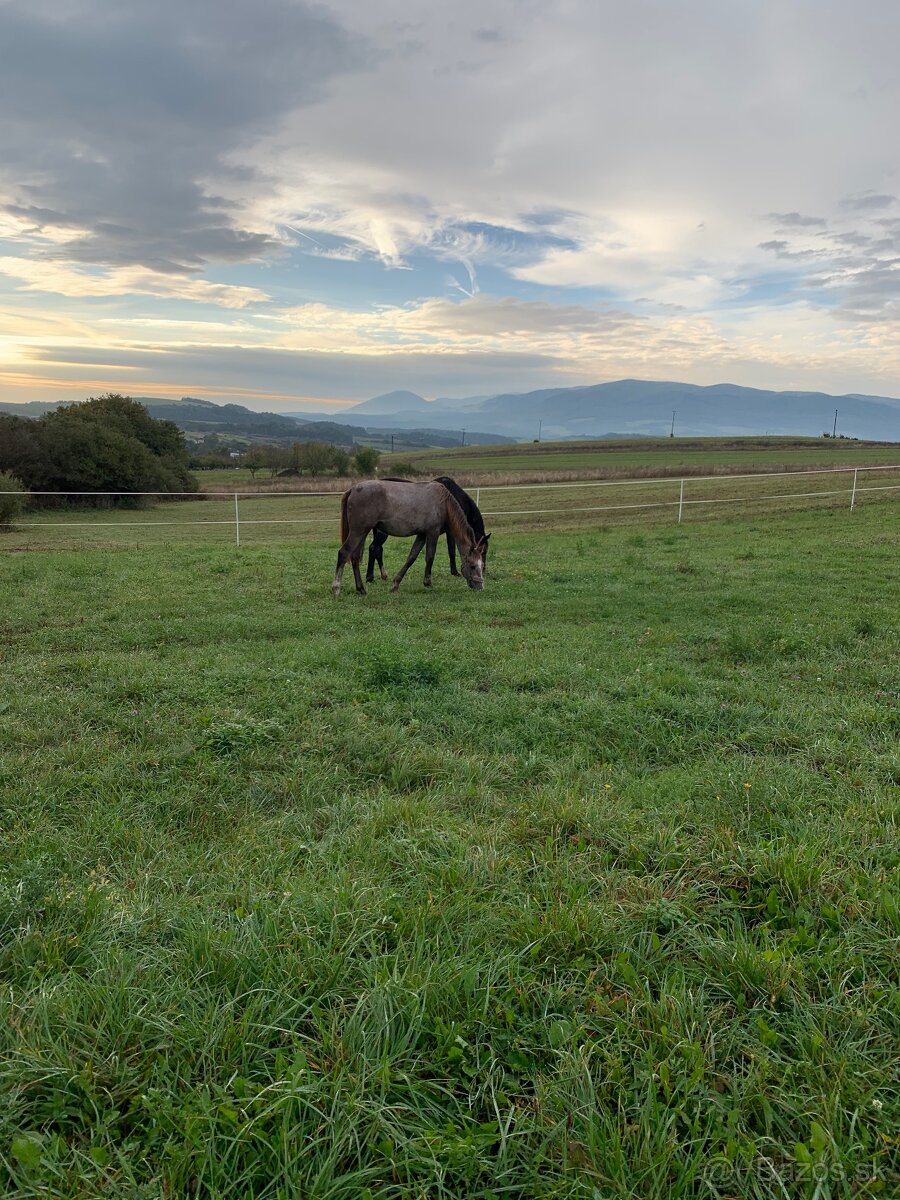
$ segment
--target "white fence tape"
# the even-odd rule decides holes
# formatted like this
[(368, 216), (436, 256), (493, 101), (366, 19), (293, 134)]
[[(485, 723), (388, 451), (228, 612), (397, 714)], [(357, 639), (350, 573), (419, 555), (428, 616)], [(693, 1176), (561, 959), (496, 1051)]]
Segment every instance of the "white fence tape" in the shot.
[[(900, 471), (900, 464), (874, 465), (822, 468), (794, 471), (758, 472), (732, 475), (727, 473), (698, 476), (615, 479), (495, 485), (485, 484), (475, 488), (479, 501), (482, 493), (519, 491), (540, 492), (577, 488), (679, 486), (677, 498), (652, 502), (572, 507), (482, 510), (484, 516), (494, 519), (522, 516), (551, 516), (572, 513), (594, 513), (675, 507), (679, 524), (687, 506), (748, 503), (846, 496), (849, 492), (851, 512), (865, 493), (900, 490), (900, 484), (860, 486), (861, 472)], [(62, 498), (97, 497), (145, 497), (192, 499), (205, 502), (228, 501), (234, 504), (234, 516), (228, 519), (211, 518), (199, 520), (34, 521), (27, 517), (22, 528), (108, 528), (225, 526), (233, 529), (236, 545), (241, 545), (241, 526), (316, 525), (334, 522), (335, 514), (330, 512), (310, 517), (282, 518), (247, 518), (240, 508), (240, 500), (265, 499), (340, 498), (340, 491), (271, 491), (238, 491), (165, 493), (156, 492), (46, 491), (7, 491), (0, 494), (55, 496)], [(783, 491), (756, 495), (693, 498), (686, 494), (686, 486), (714, 482), (773, 479), (852, 473), (852, 484), (846, 488), (792, 493)]]

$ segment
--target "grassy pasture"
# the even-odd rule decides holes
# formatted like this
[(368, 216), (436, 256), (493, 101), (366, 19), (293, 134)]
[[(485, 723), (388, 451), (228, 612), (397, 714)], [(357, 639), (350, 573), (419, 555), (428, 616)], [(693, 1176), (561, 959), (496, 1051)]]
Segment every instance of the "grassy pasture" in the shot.
[(897, 827), (900, 811), (897, 506), (871, 499), (852, 514), (842, 508), (632, 527), (581, 516), (582, 528), (497, 531), (486, 592), (475, 595), (440, 569), (428, 594), (415, 567), (400, 592), (330, 598), (334, 527), (294, 544), (154, 544), (114, 529), (102, 549), (0, 554), (0, 820), (0, 1169), (13, 1196), (394, 1197), (853, 1197), (898, 1194), (900, 1150)]
[[(510, 446), (477, 446), (450, 450), (438, 449), (393, 455), (394, 461), (412, 462), (421, 471), (437, 474), (462, 475), (474, 479), (489, 473), (526, 473), (530, 475), (568, 471), (699, 468), (734, 467), (750, 471), (792, 466), (798, 469), (823, 466), (853, 466), (867, 464), (897, 464), (900, 460), (900, 444), (855, 443), (848, 440), (774, 438), (674, 438), (518, 444)], [(383, 461), (387, 470), (393, 457), (386, 454)]]
[[(747, 472), (818, 467), (847, 467), (900, 463), (900, 443), (888, 444), (805, 438), (746, 438), (621, 439), (604, 441), (524, 443), (506, 446), (469, 446), (457, 449), (434, 449), (383, 454), (381, 464), (382, 475), (399, 465), (411, 464), (423, 474), (450, 474), (469, 484), (515, 482), (517, 477), (538, 483), (544, 477), (611, 472), (617, 473), (666, 474), (682, 469), (697, 473), (727, 469)], [(254, 481), (246, 468), (227, 468), (196, 472), (201, 491), (224, 489), (270, 490), (297, 485), (272, 478), (267, 470), (258, 471)], [(333, 490), (347, 485), (328, 474), (318, 479), (307, 477), (301, 482), (311, 489)]]

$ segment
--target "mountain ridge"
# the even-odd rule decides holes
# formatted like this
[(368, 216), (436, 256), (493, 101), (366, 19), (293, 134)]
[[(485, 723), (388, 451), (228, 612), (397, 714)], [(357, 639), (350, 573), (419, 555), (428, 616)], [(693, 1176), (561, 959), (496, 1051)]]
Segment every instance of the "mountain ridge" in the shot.
[[(851, 436), (900, 442), (900, 398), (854, 394), (837, 395), (809, 390), (771, 390), (732, 384), (693, 385), (672, 381), (626, 379), (576, 387), (544, 388), (522, 393), (504, 392), (468, 404), (459, 399), (452, 408), (438, 406), (447, 402), (432, 401), (427, 417), (430, 427), (470, 428), (524, 439), (545, 438), (597, 437), (611, 429), (623, 435), (664, 436), (672, 431), (673, 409), (676, 432), (688, 436), (751, 436), (756, 435), (819, 436), (834, 429), (834, 409), (839, 409), (838, 432)], [(404, 428), (410, 421), (409, 412), (377, 413), (366, 419), (370, 425), (391, 423)], [(426, 413), (416, 413), (417, 424)]]
[[(482, 439), (559, 440), (608, 436), (666, 436), (674, 430), (679, 436), (820, 436), (835, 431), (834, 411), (838, 410), (837, 433), (877, 441), (900, 441), (900, 398), (854, 393), (840, 395), (806, 390), (773, 390), (728, 383), (699, 385), (668, 381), (625, 379), (601, 383), (429, 401), (411, 391), (388, 392), (336, 413), (291, 412), (282, 414), (259, 412), (234, 403), (224, 404), (188, 397), (177, 399), (134, 396), (154, 415), (174, 421), (193, 438), (215, 432), (258, 440), (294, 440), (312, 438), (347, 443), (371, 433), (425, 432), (472, 442)], [(0, 403), (0, 412), (36, 417), (64, 402)], [(382, 412), (398, 402), (402, 408)]]

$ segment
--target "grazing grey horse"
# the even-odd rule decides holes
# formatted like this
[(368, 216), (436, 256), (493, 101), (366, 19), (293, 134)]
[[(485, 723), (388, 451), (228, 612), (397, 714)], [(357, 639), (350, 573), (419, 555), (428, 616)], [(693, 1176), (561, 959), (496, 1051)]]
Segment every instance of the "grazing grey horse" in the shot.
[[(486, 564), (489, 539), (491, 535), (486, 533), (482, 514), (472, 497), (450, 477), (438, 477), (433, 481), (443, 484), (460, 505), (477, 541), (484, 540), (484, 559)], [(388, 578), (383, 561), (383, 546), (388, 537), (387, 533), (375, 530), (369, 547), (368, 564), (365, 579), (366, 583), (374, 582), (374, 567), (378, 565), (383, 581)], [(456, 549), (454, 539), (448, 530), (447, 535), (447, 544), (451, 575), (459, 576), (456, 564)], [(401, 482), (411, 482), (407, 480), (386, 477), (386, 481)]]
[(431, 586), (431, 573), (438, 537), (446, 530), (452, 535), (459, 549), (462, 573), (472, 589), (483, 590), (485, 539), (476, 539), (458, 503), (441, 483), (413, 483), (371, 480), (358, 483), (343, 495), (341, 509), (341, 544), (333, 585), (335, 597), (340, 592), (343, 569), (349, 559), (353, 568), (357, 593), (365, 594), (360, 568), (360, 560), (366, 537), (374, 529), (398, 537), (416, 535), (409, 557), (393, 581), (391, 590), (396, 591), (409, 568), (426, 546), (425, 586)]

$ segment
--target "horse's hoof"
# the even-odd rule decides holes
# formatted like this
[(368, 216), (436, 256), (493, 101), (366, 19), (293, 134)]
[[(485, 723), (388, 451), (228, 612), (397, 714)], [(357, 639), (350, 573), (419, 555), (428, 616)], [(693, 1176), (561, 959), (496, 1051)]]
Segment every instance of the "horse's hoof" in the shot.
[(362, 595), (366, 595), (367, 593), (365, 587), (357, 587), (356, 590), (357, 594)]
[(391, 593), (396, 593), (399, 589), (399, 584), (395, 584), (397, 583), (391, 585), (390, 590)]
[(424, 587), (429, 588), (432, 586), (432, 581), (430, 578), (424, 580)]

